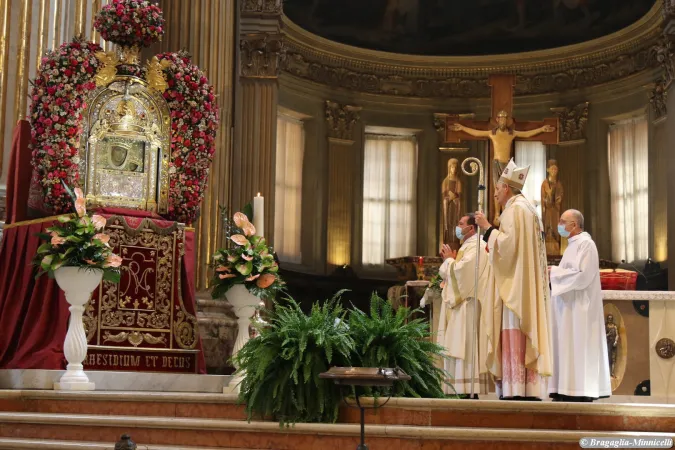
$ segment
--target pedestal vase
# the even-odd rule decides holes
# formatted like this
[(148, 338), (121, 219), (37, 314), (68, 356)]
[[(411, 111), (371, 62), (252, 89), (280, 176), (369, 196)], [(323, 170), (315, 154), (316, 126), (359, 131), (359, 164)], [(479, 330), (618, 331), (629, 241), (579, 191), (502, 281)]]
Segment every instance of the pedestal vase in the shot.
[[(251, 320), (261, 299), (251, 294), (243, 284), (239, 284), (231, 287), (225, 294), (228, 301), (233, 307), (233, 311), (237, 317), (238, 329), (237, 338), (234, 345), (232, 355), (233, 361), (237, 354), (250, 338), (249, 332), (249, 328), (251, 324)], [(243, 379), (244, 374), (238, 372), (224, 389), (224, 393), (239, 393), (239, 385)], [(236, 370), (238, 368), (235, 363)]]
[(54, 384), (54, 389), (59, 390), (85, 391), (94, 390), (95, 384), (90, 382), (83, 369), (82, 363), (86, 357), (87, 351), (87, 340), (82, 318), (85, 307), (93, 290), (100, 284), (104, 272), (99, 269), (84, 269), (77, 267), (61, 267), (54, 272), (55, 279), (60, 288), (64, 291), (65, 297), (70, 306), (69, 310), (71, 314), (68, 329), (64, 343), (64, 354), (68, 363), (66, 372), (58, 382)]

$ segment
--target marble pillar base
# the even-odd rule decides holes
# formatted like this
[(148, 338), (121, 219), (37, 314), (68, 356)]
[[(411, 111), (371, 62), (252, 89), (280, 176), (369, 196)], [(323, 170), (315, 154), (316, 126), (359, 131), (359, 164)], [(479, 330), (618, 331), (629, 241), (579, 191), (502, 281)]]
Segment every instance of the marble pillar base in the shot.
[[(224, 389), (229, 383), (232, 376), (212, 375), (176, 374), (125, 372), (89, 371), (88, 375), (91, 386), (95, 385), (97, 391), (134, 391), (167, 392), (216, 393), (222, 393)], [(32, 389), (43, 390), (60, 389), (56, 387), (65, 371), (43, 370), (18, 370), (0, 370), (0, 389), (25, 390)], [(67, 390), (87, 390), (73, 387)], [(59, 386), (64, 391), (66, 386)]]
[(207, 373), (222, 375), (233, 373), (234, 369), (229, 361), (237, 335), (237, 322), (231, 306), (226, 300), (213, 300), (208, 291), (197, 292), (197, 315), (203, 350), (206, 363)]

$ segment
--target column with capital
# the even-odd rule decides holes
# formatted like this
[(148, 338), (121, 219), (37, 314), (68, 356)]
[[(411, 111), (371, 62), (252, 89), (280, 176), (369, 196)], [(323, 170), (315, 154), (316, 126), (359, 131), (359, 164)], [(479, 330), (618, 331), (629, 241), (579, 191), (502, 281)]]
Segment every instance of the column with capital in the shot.
[(328, 166), (329, 170), (328, 183), (327, 247), (327, 257), (328, 271), (332, 272), (336, 268), (352, 265), (351, 251), (353, 236), (353, 221), (355, 197), (354, 192), (354, 180), (358, 178), (356, 171), (356, 156), (353, 137), (355, 132), (356, 126), (360, 119), (361, 107), (340, 104), (332, 101), (325, 101), (325, 116), (327, 124), (328, 154)]
[(281, 62), (285, 54), (281, 32), (282, 0), (247, 0), (240, 3), (239, 48), (237, 62), (238, 75), (239, 79), (235, 89), (235, 131), (231, 173), (231, 207), (233, 211), (239, 210), (248, 203), (259, 192), (266, 200), (266, 212), (264, 221), (265, 237), (270, 244), (274, 245), (275, 174), (278, 89), (278, 80)]

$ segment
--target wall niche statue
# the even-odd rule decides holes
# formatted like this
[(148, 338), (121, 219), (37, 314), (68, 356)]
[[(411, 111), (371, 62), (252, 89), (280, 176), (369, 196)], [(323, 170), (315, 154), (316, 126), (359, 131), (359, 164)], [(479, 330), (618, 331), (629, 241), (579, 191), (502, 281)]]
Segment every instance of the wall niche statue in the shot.
[(455, 228), (460, 218), (462, 203), (462, 183), (459, 177), (460, 172), (458, 159), (450, 158), (447, 164), (447, 174), (442, 183), (441, 188), (441, 226), (442, 244), (446, 244), (458, 251), (460, 244), (459, 240), (455, 234)]

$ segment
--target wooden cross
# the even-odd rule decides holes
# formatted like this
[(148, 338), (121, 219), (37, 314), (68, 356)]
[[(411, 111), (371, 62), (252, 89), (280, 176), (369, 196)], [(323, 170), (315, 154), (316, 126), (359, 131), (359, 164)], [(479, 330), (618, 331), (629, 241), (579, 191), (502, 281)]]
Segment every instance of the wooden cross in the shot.
[[(549, 132), (542, 132), (536, 135), (528, 137), (517, 136), (516, 140), (537, 141), (547, 144), (557, 144), (559, 140), (559, 131), (558, 118), (547, 118), (541, 121), (530, 121), (518, 122), (513, 119), (513, 102), (515, 82), (515, 75), (497, 75), (489, 75), (488, 83), (491, 88), (491, 118), (485, 121), (473, 120), (461, 120), (457, 116), (448, 115), (446, 119), (446, 144), (455, 144), (462, 141), (483, 140), (491, 140), (488, 136), (477, 137), (469, 134), (464, 131), (453, 131), (452, 126), (458, 123), (468, 128), (476, 130), (492, 130), (497, 128), (497, 114), (503, 110), (508, 114), (507, 127), (519, 132), (532, 131), (547, 125), (552, 127), (556, 130)], [(486, 169), (486, 175), (488, 180), (486, 198), (491, 200), (494, 187), (492, 178), (494, 153), (493, 145), (490, 141), (489, 157), (490, 161), (483, 165)], [(490, 208), (489, 217), (495, 217), (494, 201), (489, 201)], [(513, 156), (513, 146), (511, 146), (509, 158)]]

